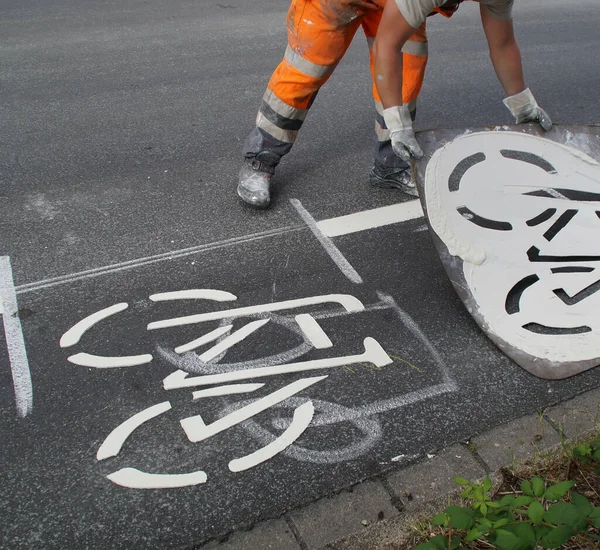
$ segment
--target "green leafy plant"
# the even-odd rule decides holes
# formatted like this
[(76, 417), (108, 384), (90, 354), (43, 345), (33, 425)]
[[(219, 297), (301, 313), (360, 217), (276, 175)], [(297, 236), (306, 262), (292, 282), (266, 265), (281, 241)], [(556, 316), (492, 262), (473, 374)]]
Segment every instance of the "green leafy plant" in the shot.
[(597, 463), (595, 470), (596, 473), (600, 473), (600, 433), (592, 442), (579, 444), (573, 448), (573, 457), (578, 460), (583, 464), (588, 464)]
[(461, 496), (468, 502), (468, 506), (450, 506), (430, 520), (432, 525), (443, 527), (446, 534), (438, 535), (415, 547), (415, 550), (453, 550), (464, 548), (463, 544), (482, 539), (499, 550), (532, 550), (539, 546), (548, 549), (558, 548), (575, 535), (589, 540), (592, 545), (600, 543), (600, 537), (588, 532), (591, 526), (600, 528), (600, 507), (593, 506), (584, 495), (571, 491), (575, 483), (569, 480), (549, 485), (538, 476), (522, 482), (520, 494), (508, 494), (495, 501), (490, 494), (492, 483), (488, 476), (482, 481), (472, 482), (463, 478), (455, 478), (455, 482), (464, 487)]

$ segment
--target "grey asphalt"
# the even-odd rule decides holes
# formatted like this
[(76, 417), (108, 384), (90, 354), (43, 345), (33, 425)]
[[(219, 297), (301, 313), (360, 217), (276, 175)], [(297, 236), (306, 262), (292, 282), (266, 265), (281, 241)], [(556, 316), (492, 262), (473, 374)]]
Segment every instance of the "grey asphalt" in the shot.
[[(534, 379), (501, 354), (479, 330), (454, 293), (421, 219), (335, 239), (335, 243), (365, 282), (361, 285), (350, 284), (302, 222), (288, 200), (296, 197), (318, 221), (400, 201), (396, 192), (370, 189), (366, 183), (373, 123), (366, 42), (359, 36), (315, 104), (293, 153), (281, 164), (274, 206), (266, 212), (255, 212), (238, 203), (234, 189), (242, 141), (250, 129), (267, 80), (285, 49), (285, 3), (272, 1), (214, 3), (183, 1), (0, 1), (0, 254), (11, 258), (34, 387), (33, 414), (17, 420), (5, 341), (0, 337), (0, 407), (2, 482), (0, 489), (0, 546), (4, 548), (143, 548), (186, 547), (288, 511), (522, 415), (600, 385), (600, 368), (559, 383)], [(156, 336), (144, 329), (150, 321), (199, 311), (198, 304), (155, 304), (149, 294), (188, 288), (217, 288), (234, 293), (242, 306), (330, 293), (352, 293), (366, 305), (382, 306), (382, 295), (391, 296), (402, 311), (384, 306), (353, 317), (335, 317), (321, 322), (336, 344), (328, 356), (359, 354), (363, 337), (374, 336), (395, 360), (381, 371), (363, 366), (337, 369), (306, 394), (315, 400), (316, 419), (341, 414), (340, 423), (311, 426), (297, 448), (247, 472), (229, 473), (227, 462), (257, 448), (258, 426), (245, 425), (197, 445), (188, 442), (176, 420), (200, 411), (214, 421), (235, 398), (191, 402), (190, 389), (166, 393), (160, 381), (173, 370), (172, 358), (161, 356), (156, 346), (171, 347), (200, 336), (197, 329), (167, 330)], [(600, 123), (598, 52), (600, 16), (594, 0), (561, 2), (518, 1), (515, 14), (529, 86), (557, 123), (592, 124)], [(417, 123), (420, 129), (510, 124), (487, 54), (475, 6), (466, 4), (452, 20), (430, 19), (430, 61)], [(171, 473), (207, 470), (208, 483), (192, 488), (149, 491), (122, 489), (104, 477), (122, 466)], [(140, 428), (114, 460), (96, 462), (97, 449), (111, 430), (138, 411), (169, 399), (175, 411)], [(127, 312), (89, 331), (74, 351), (59, 349), (59, 337), (82, 317), (119, 301), (131, 304)], [(107, 355), (153, 353), (156, 359), (148, 366), (104, 370), (73, 366), (66, 357), (82, 351)], [(262, 339), (250, 340), (232, 362), (280, 353), (298, 344), (298, 335), (277, 324)], [(437, 386), (449, 376), (458, 390), (374, 414), (368, 413), (373, 404)], [(260, 396), (299, 378), (289, 375), (265, 385)], [(273, 432), (279, 409), (257, 422)], [(368, 411), (356, 420), (344, 420), (349, 408)], [(421, 330), (411, 330), (404, 311)], [(324, 357), (318, 349), (305, 358)]]

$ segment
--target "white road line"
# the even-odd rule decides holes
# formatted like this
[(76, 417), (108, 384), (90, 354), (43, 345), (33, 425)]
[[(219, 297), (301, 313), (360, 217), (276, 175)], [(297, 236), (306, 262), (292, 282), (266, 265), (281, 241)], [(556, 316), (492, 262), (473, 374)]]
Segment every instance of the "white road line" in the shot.
[(316, 349), (324, 349), (332, 347), (333, 343), (313, 316), (309, 314), (300, 314), (295, 317), (297, 323), (305, 335)]
[(364, 354), (311, 360), (300, 362), (295, 362), (272, 366), (252, 368), (251, 369), (196, 376), (188, 378), (188, 373), (180, 370), (174, 372), (163, 380), (163, 386), (165, 390), (178, 389), (189, 387), (213, 385), (278, 375), (334, 368), (359, 363), (371, 363), (379, 367), (384, 367), (394, 362), (374, 338), (366, 337), (363, 342), (365, 349)]
[(311, 377), (298, 380), (250, 404), (240, 408), (210, 424), (206, 424), (200, 415), (185, 418), (179, 421), (191, 443), (197, 443), (213, 436), (260, 413), (324, 379), (328, 377), (326, 376)]
[(198, 471), (186, 474), (153, 474), (140, 471), (134, 468), (123, 468), (115, 472), (106, 476), (111, 481), (116, 484), (127, 488), (140, 489), (158, 489), (177, 488), (191, 486), (206, 483), (207, 479), (207, 474), (203, 471)]
[(352, 282), (359, 285), (364, 281), (327, 235), (325, 235), (314, 218), (310, 214), (302, 205), (300, 201), (296, 199), (290, 199), (291, 203), (328, 254), (345, 276)]
[(84, 271), (25, 284), (15, 287), (17, 294), (39, 290), (107, 274), (115, 273), (160, 262), (236, 245), (303, 230), (305, 227), (301, 225), (284, 227), (253, 234), (223, 240), (215, 242), (141, 258), (104, 266)]
[(105, 369), (106, 368), (117, 368), (139, 366), (149, 363), (153, 360), (153, 356), (149, 354), (145, 354), (132, 356), (101, 356), (85, 353), (78, 353), (67, 358), (68, 361), (76, 365), (85, 367)]
[(20, 417), (24, 417), (31, 413), (33, 408), (33, 393), (31, 376), (18, 309), (18, 305), (12, 273), (11, 263), (8, 256), (0, 256), (0, 315), (2, 316), (8, 354), (11, 368), (17, 412)]
[(119, 303), (106, 308), (105, 308), (90, 315), (78, 322), (64, 333), (61, 338), (59, 344), (61, 348), (71, 347), (79, 342), (84, 333), (96, 324), (105, 319), (128, 308), (128, 303)]
[(411, 220), (420, 218), (424, 216), (420, 201), (417, 199), (406, 202), (364, 211), (320, 221), (316, 223), (322, 233), (328, 237), (335, 237)]
[(278, 437), (273, 441), (264, 447), (246, 456), (230, 461), (229, 466), (230, 471), (235, 472), (245, 471), (271, 458), (282, 451), (296, 441), (308, 427), (314, 415), (314, 405), (309, 401), (295, 409), (291, 425)]
[(217, 344), (199, 356), (199, 360), (203, 362), (209, 362), (225, 351), (229, 349), (237, 343), (241, 342), (247, 337), (269, 322), (269, 319), (264, 319), (251, 322), (226, 337)]
[(174, 349), (175, 353), (180, 354), (192, 351), (202, 346), (215, 340), (221, 336), (227, 333), (232, 329), (233, 325), (226, 325), (218, 328), (188, 343), (178, 347)]
[(124, 443), (132, 433), (144, 423), (172, 409), (169, 400), (147, 408), (134, 415), (122, 423), (108, 435), (98, 450), (96, 457), (98, 462), (118, 455)]
[(185, 300), (189, 299), (208, 300), (221, 302), (238, 300), (236, 296), (228, 292), (211, 289), (190, 289), (188, 290), (184, 290), (154, 294), (149, 297), (151, 301), (157, 302), (162, 301)]
[[(187, 248), (108, 265), (79, 272), (19, 285), (15, 287), (16, 293), (20, 294), (40, 290), (91, 278), (166, 261), (240, 244), (305, 230), (308, 226), (302, 225), (292, 225), (284, 227), (248, 235), (223, 240)], [(419, 201), (415, 200), (409, 202), (388, 206), (324, 220), (317, 222), (307, 213), (319, 234), (326, 239), (396, 223), (400, 223), (424, 216)]]
[(338, 303), (348, 312), (354, 312), (363, 311), (365, 307), (360, 300), (351, 295), (345, 294), (330, 294), (290, 300), (238, 308), (227, 310), (191, 315), (152, 322), (147, 325), (147, 330), (153, 330), (217, 320), (248, 316), (260, 313), (269, 313), (277, 311), (327, 303)]

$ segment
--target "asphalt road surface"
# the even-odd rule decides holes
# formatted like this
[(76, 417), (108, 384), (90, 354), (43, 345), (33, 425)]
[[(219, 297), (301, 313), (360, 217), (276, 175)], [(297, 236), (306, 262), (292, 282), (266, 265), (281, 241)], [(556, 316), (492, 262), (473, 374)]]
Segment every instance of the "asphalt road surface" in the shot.
[[(242, 142), (252, 125), (266, 82), (285, 50), (285, 2), (269, 0), (227, 2), (132, 0), (0, 0), (0, 261), (4, 331), (0, 344), (0, 411), (2, 482), (0, 486), (1, 548), (149, 548), (186, 547), (269, 518), (470, 437), (493, 426), (600, 385), (600, 368), (558, 383), (536, 379), (511, 362), (480, 331), (452, 289), (421, 217), (405, 203), (405, 221), (360, 231), (360, 216), (343, 223), (340, 217), (404, 201), (395, 191), (370, 189), (367, 183), (373, 123), (366, 41), (359, 35), (315, 104), (292, 153), (279, 168), (273, 208), (259, 213), (240, 204), (234, 192)], [(556, 123), (599, 124), (600, 75), (595, 57), (600, 45), (598, 0), (516, 2), (515, 19), (529, 86)], [(419, 129), (505, 125), (511, 122), (488, 58), (476, 7), (466, 3), (452, 20), (430, 19), (430, 62), (418, 114)], [(232, 333), (252, 323), (256, 330), (212, 364), (173, 350), (227, 324), (226, 316), (176, 327), (147, 325), (165, 319), (258, 305), (230, 323)], [(319, 369), (236, 381), (246, 393), (221, 396), (195, 394), (207, 388), (183, 381), (208, 372), (224, 383), (243, 369), (337, 358), (336, 364), (314, 363)], [(302, 405), (310, 400), (315, 414), (295, 444), (252, 468), (256, 450), (270, 444), (272, 449), (311, 415)], [(181, 484), (187, 487), (153, 489), (125, 488), (117, 483), (128, 467), (153, 475), (139, 478), (139, 484)], [(66, 331), (91, 314), (124, 303), (78, 334)], [(362, 342), (376, 343), (393, 362), (378, 368)], [(314, 342), (307, 342), (294, 316), (311, 312)], [(245, 405), (249, 414), (228, 426), (211, 424)], [(160, 294), (191, 289), (222, 290), (193, 297)], [(144, 410), (146, 415), (110, 436), (117, 427)], [(170, 384), (163, 381), (177, 369), (189, 372)], [(279, 305), (283, 301), (325, 296), (308, 301)], [(271, 406), (257, 412), (256, 397)], [(89, 355), (112, 357), (101, 364)]]

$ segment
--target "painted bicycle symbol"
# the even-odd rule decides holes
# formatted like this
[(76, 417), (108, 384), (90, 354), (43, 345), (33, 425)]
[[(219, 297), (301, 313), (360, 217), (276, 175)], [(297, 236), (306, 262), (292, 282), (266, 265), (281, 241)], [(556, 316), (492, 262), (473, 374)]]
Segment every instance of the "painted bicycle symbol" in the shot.
[[(217, 323), (199, 337), (168, 350), (158, 345), (156, 355), (162, 362), (177, 368), (163, 380), (164, 391), (193, 388), (192, 399), (201, 404), (207, 398), (251, 394), (269, 384), (278, 376), (298, 374), (302, 377), (262, 396), (225, 406), (215, 421), (208, 423), (198, 414), (181, 419), (179, 423), (190, 443), (199, 443), (240, 424), (261, 447), (245, 455), (231, 458), (227, 466), (232, 473), (250, 469), (280, 453), (298, 460), (327, 463), (356, 458), (375, 445), (383, 432), (376, 415), (425, 399), (456, 390), (455, 384), (445, 371), (438, 354), (411, 318), (397, 306), (392, 298), (380, 293), (379, 302), (366, 306), (354, 296), (343, 294), (324, 295), (252, 306), (213, 311), (152, 322), (147, 325), (148, 331), (191, 325), (204, 327), (206, 323)], [(440, 384), (359, 407), (347, 407), (340, 404), (299, 396), (302, 392), (327, 379), (328, 375), (304, 376), (313, 371), (323, 371), (351, 365), (368, 363), (380, 368), (392, 363), (392, 359), (375, 338), (365, 337), (363, 353), (298, 361), (308, 351), (334, 348), (334, 343), (318, 322), (323, 319), (349, 316), (375, 310), (390, 310), (396, 313), (405, 327), (421, 340), (443, 372), (443, 379)], [(282, 327), (296, 337), (298, 345), (282, 352), (262, 358), (227, 363), (223, 362), (228, 352), (269, 323)], [(114, 483), (129, 488), (174, 488), (205, 483), (208, 477), (204, 469), (182, 474), (146, 472), (126, 466), (106, 476)], [(108, 435), (98, 450), (96, 458), (101, 461), (117, 456), (128, 439), (138, 427), (172, 410), (172, 401), (164, 401), (139, 412), (123, 422)], [(327, 426), (341, 422), (350, 422), (362, 436), (359, 440), (337, 449), (319, 450), (305, 448), (294, 444), (309, 426)], [(68, 357), (68, 361), (76, 365), (95, 368), (122, 368), (148, 364), (156, 357), (151, 354), (120, 356), (101, 356), (82, 351)], [(63, 334), (59, 344), (64, 348), (74, 347), (93, 326), (127, 309), (127, 303), (119, 303), (88, 316)], [(220, 303), (236, 301), (234, 294), (214, 289), (194, 289), (151, 295), (150, 301), (201, 300)], [(273, 418), (269, 430), (253, 419), (269, 409), (280, 411), (286, 415)], [(318, 306), (320, 311), (297, 314), (297, 309)], [(234, 323), (246, 323), (234, 331)], [(195, 350), (211, 345), (201, 353)]]

